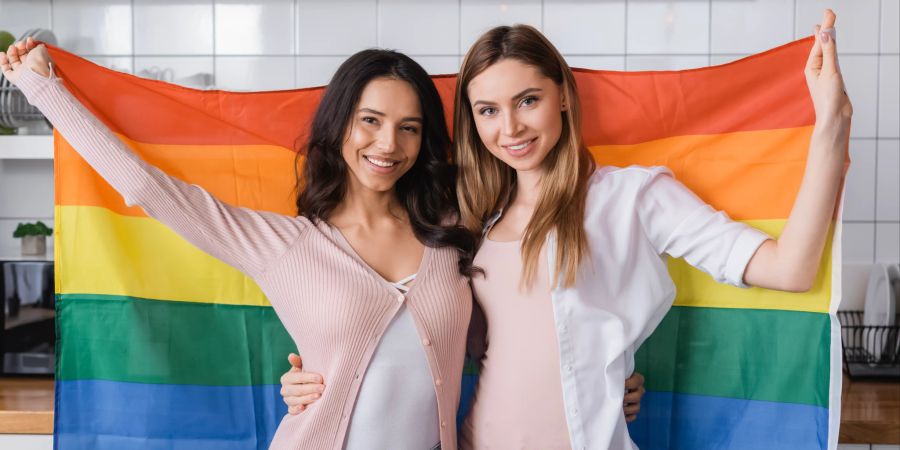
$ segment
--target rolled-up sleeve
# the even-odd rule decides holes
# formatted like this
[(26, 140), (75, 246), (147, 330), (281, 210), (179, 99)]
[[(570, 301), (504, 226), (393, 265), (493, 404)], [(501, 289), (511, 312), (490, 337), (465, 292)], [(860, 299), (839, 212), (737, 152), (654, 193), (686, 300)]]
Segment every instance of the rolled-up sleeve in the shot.
[(743, 281), (743, 276), (748, 263), (761, 244), (772, 237), (742, 222), (733, 221), (724, 211), (717, 211), (704, 202), (686, 187), (675, 179), (666, 168), (656, 167), (648, 170), (646, 179), (636, 203), (644, 230), (659, 254), (667, 254), (674, 257), (682, 257), (691, 265), (711, 275), (716, 281), (740, 287), (748, 287)]

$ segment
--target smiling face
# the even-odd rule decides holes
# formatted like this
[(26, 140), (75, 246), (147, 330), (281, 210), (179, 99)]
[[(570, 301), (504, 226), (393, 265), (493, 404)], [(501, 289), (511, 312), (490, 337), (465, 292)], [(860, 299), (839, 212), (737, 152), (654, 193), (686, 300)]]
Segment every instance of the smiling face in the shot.
[(392, 190), (397, 180), (414, 165), (421, 146), (423, 121), (419, 99), (413, 87), (407, 82), (391, 78), (377, 78), (368, 83), (362, 92), (358, 105), (351, 118), (345, 134), (342, 155), (352, 176), (349, 177), (351, 190), (361, 188), (379, 192)]
[(538, 68), (523, 63), (516, 59), (506, 58), (495, 63), (473, 78), (466, 90), (472, 106), (472, 113), (478, 134), (485, 147), (495, 156), (517, 171), (543, 170), (542, 163), (560, 139), (563, 125), (562, 112), (564, 108), (561, 88), (552, 80), (542, 74)]

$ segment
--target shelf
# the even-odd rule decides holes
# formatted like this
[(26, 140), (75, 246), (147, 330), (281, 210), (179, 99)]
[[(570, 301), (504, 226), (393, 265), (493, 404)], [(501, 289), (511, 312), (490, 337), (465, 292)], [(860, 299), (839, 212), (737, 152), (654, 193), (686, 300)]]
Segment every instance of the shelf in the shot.
[(0, 159), (43, 159), (52, 160), (54, 155), (53, 146), (53, 135), (2, 135), (0, 138)]
[(34, 307), (30, 305), (21, 308), (15, 317), (7, 317), (4, 326), (4, 331), (12, 329), (21, 326), (32, 324), (38, 322), (55, 319), (55, 310), (41, 307)]

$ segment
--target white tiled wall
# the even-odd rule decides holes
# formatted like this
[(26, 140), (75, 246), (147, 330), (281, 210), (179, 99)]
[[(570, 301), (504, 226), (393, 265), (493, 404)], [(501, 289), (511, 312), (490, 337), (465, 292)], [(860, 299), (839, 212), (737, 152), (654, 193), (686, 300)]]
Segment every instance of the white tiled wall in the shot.
[[(855, 110), (851, 147), (853, 165), (848, 180), (845, 206), (844, 259), (848, 262), (900, 261), (900, 11), (900, 0), (595, 0), (193, 0), (0, 0), (0, 27), (18, 35), (32, 27), (53, 28), (62, 46), (101, 64), (145, 76), (157, 77), (195, 87), (211, 82), (218, 88), (240, 90), (280, 89), (324, 84), (347, 55), (370, 46), (392, 47), (410, 54), (432, 73), (454, 73), (467, 47), (486, 29), (497, 24), (523, 22), (542, 29), (575, 66), (616, 70), (677, 69), (723, 63), (808, 35), (826, 6), (837, 11), (841, 63)], [(8, 230), (19, 219), (52, 217), (52, 167), (50, 162), (0, 162), (0, 247), (13, 245)], [(36, 185), (20, 196), (22, 178)]]

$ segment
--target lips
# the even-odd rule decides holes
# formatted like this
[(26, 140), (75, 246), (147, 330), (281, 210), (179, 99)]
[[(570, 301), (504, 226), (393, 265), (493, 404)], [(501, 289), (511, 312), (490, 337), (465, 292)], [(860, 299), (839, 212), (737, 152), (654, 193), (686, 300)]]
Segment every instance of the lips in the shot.
[(508, 145), (501, 145), (501, 147), (509, 153), (514, 156), (521, 156), (530, 151), (533, 145), (537, 138), (532, 138), (530, 139), (524, 140)]
[(362, 155), (370, 168), (377, 172), (384, 173), (389, 173), (399, 166), (400, 161), (388, 158), (386, 158), (374, 155)]

